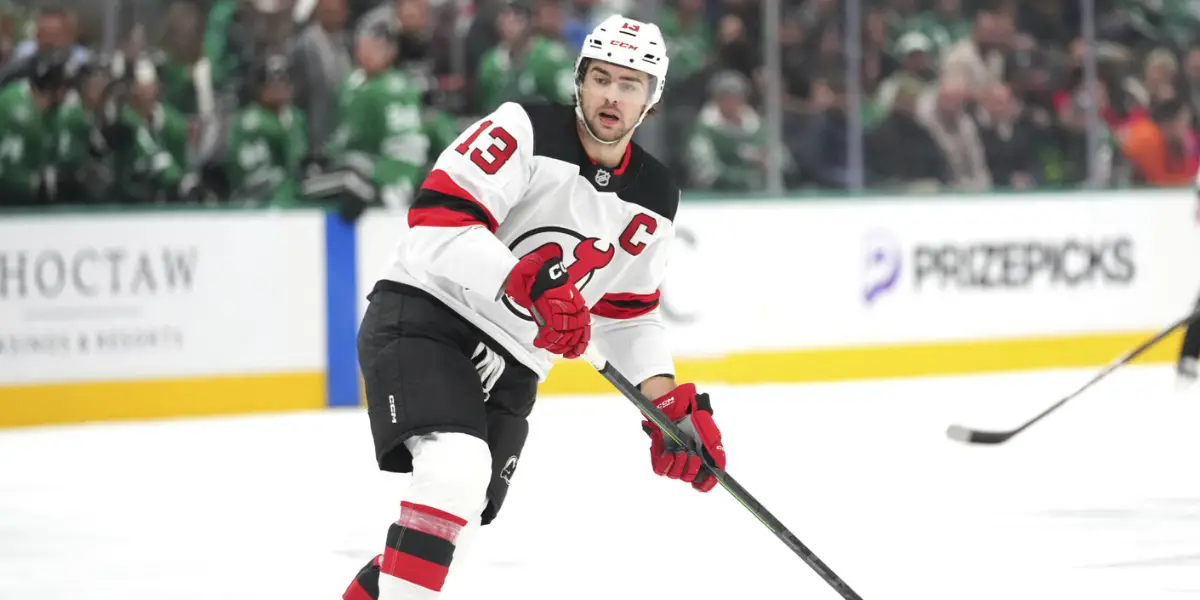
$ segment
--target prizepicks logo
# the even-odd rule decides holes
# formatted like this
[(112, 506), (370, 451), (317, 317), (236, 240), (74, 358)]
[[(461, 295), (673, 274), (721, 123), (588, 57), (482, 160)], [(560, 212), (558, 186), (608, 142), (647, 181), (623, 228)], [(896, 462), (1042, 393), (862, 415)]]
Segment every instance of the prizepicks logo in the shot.
[(894, 288), (900, 277), (903, 265), (903, 251), (898, 241), (891, 233), (881, 230), (868, 232), (864, 239), (863, 285), (862, 294), (865, 303), (872, 304), (882, 295)]
[(932, 287), (942, 290), (971, 290), (976, 291), (1021, 290), (1037, 288), (1070, 289), (1088, 286), (1128, 286), (1136, 276), (1135, 244), (1129, 235), (1088, 238), (1069, 237), (1060, 239), (979, 241), (962, 243), (919, 243), (906, 248), (889, 232), (878, 230), (865, 236), (863, 300), (872, 305), (882, 296), (899, 288), (901, 279), (911, 278), (914, 291), (920, 292)]
[(1135, 279), (1134, 241), (1127, 235), (1087, 239), (1073, 238), (1053, 240), (989, 241), (961, 244), (918, 245), (914, 250), (913, 265), (914, 286), (919, 290), (931, 285), (943, 289), (972, 289), (976, 290), (1025, 289), (1041, 285), (1056, 288), (1074, 288), (1092, 285), (1128, 285)]

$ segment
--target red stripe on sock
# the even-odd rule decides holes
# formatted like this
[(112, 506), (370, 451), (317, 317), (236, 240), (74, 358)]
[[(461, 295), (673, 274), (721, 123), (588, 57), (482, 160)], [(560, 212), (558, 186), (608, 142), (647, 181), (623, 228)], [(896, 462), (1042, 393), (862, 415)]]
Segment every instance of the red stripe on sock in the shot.
[(440, 592), (443, 586), (448, 573), (448, 568), (412, 555), (400, 552), (387, 547), (381, 567), (381, 573), (404, 580), (433, 591)]
[(462, 528), (467, 524), (466, 520), (444, 511), (429, 506), (406, 502), (401, 502), (401, 517), (396, 523), (402, 527), (419, 531), (454, 543)]
[(406, 508), (417, 511), (449, 521), (462, 527), (467, 525), (467, 520), (452, 514), (433, 507), (425, 505), (402, 501), (401, 504), (402, 510)]
[(356, 580), (351, 582), (350, 586), (348, 587), (343, 595), (343, 600), (373, 600), (365, 589)]

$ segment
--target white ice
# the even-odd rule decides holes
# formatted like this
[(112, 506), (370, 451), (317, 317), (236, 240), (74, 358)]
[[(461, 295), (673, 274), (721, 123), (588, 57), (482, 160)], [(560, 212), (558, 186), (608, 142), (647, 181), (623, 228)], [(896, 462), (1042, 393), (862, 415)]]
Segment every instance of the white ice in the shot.
[[(887, 599), (1158, 600), (1200, 597), (1200, 390), (1179, 396), (1166, 366), (1121, 370), (1043, 422), (1002, 447), (966, 447), (944, 437), (950, 422), (998, 429), (1019, 423), (1086, 380), (1095, 370), (788, 387), (711, 388), (730, 457), (728, 470), (866, 600)], [(337, 599), (362, 564), (380, 550), (407, 479), (375, 470), (365, 414), (356, 410), (261, 417), (31, 429), (0, 432), (0, 600)], [(500, 520), (481, 531), (473, 551), (462, 557), (443, 597), (454, 599), (834, 599), (838, 597), (807, 566), (719, 488), (707, 496), (651, 474), (636, 410), (614, 396), (543, 400), (534, 411), (531, 436)]]

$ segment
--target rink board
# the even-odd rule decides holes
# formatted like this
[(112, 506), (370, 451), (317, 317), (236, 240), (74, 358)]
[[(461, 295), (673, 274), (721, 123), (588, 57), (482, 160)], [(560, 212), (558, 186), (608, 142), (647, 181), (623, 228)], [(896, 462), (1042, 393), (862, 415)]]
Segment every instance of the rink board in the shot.
[[(730, 384), (799, 383), (1104, 365), (1190, 310), (1200, 287), (1200, 243), (1191, 191), (1157, 191), (928, 197), (684, 202), (660, 305), (681, 379)], [(164, 211), (6, 216), (0, 220), (0, 426), (304, 409), (361, 404), (354, 340), (368, 292), (408, 228), (404, 213), (371, 210), (353, 227), (320, 210), (172, 210)], [(608, 384), (583, 363), (560, 363), (541, 388), (545, 396), (610, 392)], [(1180, 343), (1176, 335), (1146, 354), (1142, 362), (1171, 361)]]
[(322, 212), (198, 211), (5, 216), (0, 222), (0, 426), (114, 419), (222, 414), (266, 410), (321, 408), (325, 403), (326, 362), (325, 221)]
[[(1104, 365), (1191, 310), (1200, 286), (1200, 269), (1194, 268), (1194, 257), (1200, 256), (1200, 234), (1195, 227), (1195, 196), (1188, 190), (1148, 190), (1133, 192), (1055, 193), (965, 196), (684, 202), (676, 219), (677, 235), (662, 292), (662, 307), (681, 379), (742, 384), (813, 382)], [(358, 275), (362, 299), (408, 228), (403, 214), (371, 213), (358, 229)], [(543, 394), (607, 393), (611, 388), (585, 364), (562, 362), (541, 387)], [(1176, 335), (1144, 355), (1143, 362), (1172, 361), (1180, 343)]]

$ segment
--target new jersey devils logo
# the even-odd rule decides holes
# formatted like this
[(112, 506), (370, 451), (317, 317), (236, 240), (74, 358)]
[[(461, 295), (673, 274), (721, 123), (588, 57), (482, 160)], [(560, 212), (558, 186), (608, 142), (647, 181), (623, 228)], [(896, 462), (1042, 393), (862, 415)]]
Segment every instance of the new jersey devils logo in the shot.
[[(578, 290), (583, 291), (597, 271), (609, 265), (615, 256), (615, 247), (594, 237), (587, 238), (575, 231), (560, 227), (541, 227), (529, 231), (519, 237), (511, 244), (510, 249), (520, 257), (537, 254), (546, 259), (555, 258), (561, 259), (566, 266), (568, 279)], [(533, 321), (527, 311), (513, 302), (507, 295), (502, 300), (507, 308), (515, 315), (526, 321)], [(569, 257), (564, 251), (564, 247), (571, 247)]]

